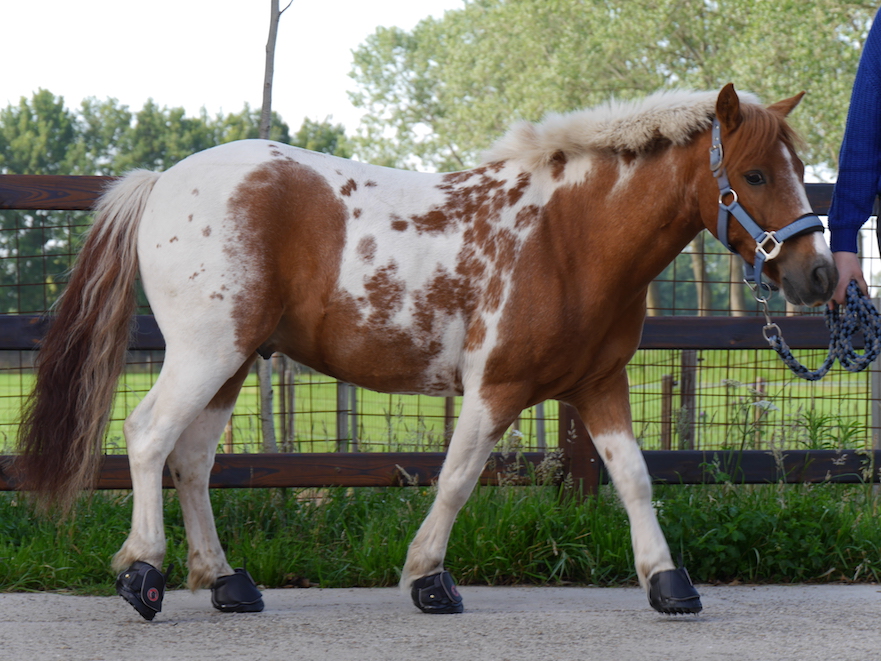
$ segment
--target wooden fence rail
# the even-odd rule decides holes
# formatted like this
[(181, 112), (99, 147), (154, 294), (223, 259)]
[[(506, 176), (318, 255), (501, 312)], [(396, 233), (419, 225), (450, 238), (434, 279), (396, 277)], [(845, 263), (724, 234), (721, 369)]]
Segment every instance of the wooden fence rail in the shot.
[[(426, 485), (437, 477), (444, 453), (308, 453), (304, 454), (218, 454), (212, 474), (211, 487), (218, 488)], [(875, 468), (880, 453), (813, 451), (787, 451), (780, 455), (762, 451), (727, 452), (719, 451), (644, 451), (652, 478), (656, 483), (688, 484), (713, 482), (724, 476), (742, 483), (835, 481), (840, 482), (879, 481)], [(646, 320), (641, 349), (762, 349), (768, 347), (761, 334), (762, 320), (748, 317), (651, 317)], [(111, 177), (0, 175), (0, 209), (33, 210), (89, 210)], [(564, 467), (587, 492), (609, 479), (582, 423), (572, 408), (561, 405), (559, 435)], [(35, 350), (50, 321), (36, 315), (0, 315), (0, 350)], [(793, 349), (822, 349), (828, 345), (828, 333), (821, 317), (788, 317), (781, 321), (789, 344)], [(481, 483), (492, 484), (522, 476), (545, 459), (543, 453), (527, 453), (516, 456), (494, 454), (481, 477)], [(127, 456), (106, 455), (97, 485), (101, 489), (130, 489)], [(163, 337), (151, 316), (138, 316), (131, 349), (164, 349)], [(826, 214), (831, 200), (832, 184), (807, 184), (808, 197), (816, 213)], [(14, 489), (14, 457), (0, 457), (0, 490)], [(166, 474), (165, 486), (172, 485)]]

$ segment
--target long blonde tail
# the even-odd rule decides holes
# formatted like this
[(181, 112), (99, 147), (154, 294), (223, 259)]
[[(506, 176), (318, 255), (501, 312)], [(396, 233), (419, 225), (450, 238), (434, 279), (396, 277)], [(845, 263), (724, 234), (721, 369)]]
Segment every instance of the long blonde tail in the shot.
[(160, 174), (138, 169), (113, 184), (97, 203), (95, 221), (74, 266), (68, 286), (56, 305), (53, 323), (41, 344), (38, 356), (35, 387), (24, 407), (18, 440), (19, 457), (16, 461), (19, 488), (38, 492), (45, 504), (58, 504), (67, 510), (82, 489), (92, 487), (100, 464), (103, 436), (113, 401), (118, 378), (124, 366), (135, 306), (134, 282), (138, 272), (137, 241), (138, 227), (148, 198)]

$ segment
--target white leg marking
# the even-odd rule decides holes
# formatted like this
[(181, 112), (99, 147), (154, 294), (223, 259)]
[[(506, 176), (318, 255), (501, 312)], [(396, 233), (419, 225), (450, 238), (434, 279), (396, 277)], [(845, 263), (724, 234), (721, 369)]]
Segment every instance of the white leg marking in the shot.
[(674, 568), (668, 545), (658, 522), (652, 503), (652, 485), (642, 453), (631, 433), (622, 432), (591, 434), (595, 445), (603, 458), (629, 517), (635, 562), (640, 584), (647, 590), (649, 577), (657, 572)]
[(187, 535), (188, 545), (189, 589), (195, 590), (201, 587), (211, 587), (218, 577), (233, 573), (218, 538), (214, 517), (209, 497), (208, 485), (218, 440), (231, 413), (232, 408), (218, 409), (208, 409), (203, 411), (185, 430), (168, 458), (169, 467), (173, 477), (182, 509)]
[(438, 491), (432, 507), (410, 546), (400, 584), (401, 589), (407, 591), (415, 579), (442, 571), (449, 538), (456, 517), (470, 495), (501, 432), (498, 424), (494, 423), (484, 404), (477, 395), (470, 396), (466, 393), (460, 414), (438, 482)]
[(162, 472), (166, 461), (181, 435), (207, 405), (221, 386), (234, 374), (244, 359), (231, 350), (222, 358), (201, 356), (198, 352), (187, 354), (172, 351), (169, 344), (163, 369), (152, 389), (125, 422), (125, 431), (133, 488), (133, 502), (132, 529), (123, 546), (113, 559), (113, 568), (120, 572), (137, 560), (144, 561), (159, 569), (164, 559), (166, 544), (164, 529), (162, 501)]

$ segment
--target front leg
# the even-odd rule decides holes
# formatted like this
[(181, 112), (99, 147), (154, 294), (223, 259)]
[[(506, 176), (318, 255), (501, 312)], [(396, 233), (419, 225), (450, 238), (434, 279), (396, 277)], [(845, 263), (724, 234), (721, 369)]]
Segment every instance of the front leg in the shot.
[(493, 414), (493, 407), (486, 397), (472, 392), (465, 393), (460, 414), (438, 481), (437, 494), (433, 504), (409, 548), (400, 584), (402, 590), (409, 591), (416, 606), (425, 613), (460, 613), (463, 609), (461, 599), (449, 573), (444, 569), (444, 560), (451, 531), (456, 517), (474, 488), (493, 447), (503, 432), (516, 417), (519, 408), (509, 415)]
[(699, 596), (684, 568), (675, 568), (668, 545), (660, 526), (652, 502), (652, 484), (643, 455), (633, 435), (626, 372), (622, 370), (583, 394), (575, 404), (580, 414), (621, 498), (629, 519), (636, 568), (640, 584), (647, 592), (651, 606), (663, 613), (698, 613), (702, 607)]

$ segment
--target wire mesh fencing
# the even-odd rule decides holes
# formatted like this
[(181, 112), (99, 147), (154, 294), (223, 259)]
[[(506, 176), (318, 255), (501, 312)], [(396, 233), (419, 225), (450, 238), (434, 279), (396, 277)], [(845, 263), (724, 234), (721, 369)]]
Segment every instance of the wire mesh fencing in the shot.
[[(644, 449), (750, 449), (875, 448), (881, 428), (881, 373), (876, 365), (856, 375), (836, 368), (822, 381), (810, 383), (793, 376), (770, 349), (728, 350), (652, 349), (638, 351), (628, 368), (635, 435)], [(443, 451), (453, 432), (460, 399), (375, 393), (338, 382), (277, 356), (273, 359), (273, 415), (277, 449), (284, 452), (391, 451)], [(0, 304), (5, 315), (43, 314), (58, 296), (90, 220), (85, 212), (0, 211)], [(756, 333), (761, 334), (760, 310), (742, 281), (739, 259), (734, 259), (705, 231), (657, 278), (648, 291), (649, 315), (728, 316), (756, 317)], [(35, 351), (0, 351), (0, 452), (11, 452), (22, 405), (31, 389)], [(106, 440), (107, 453), (125, 452), (122, 421), (152, 386), (162, 366), (161, 351), (132, 351), (121, 381)], [(264, 447), (258, 380), (253, 374), (246, 380), (232, 418), (218, 444), (221, 452), (260, 452)], [(550, 402), (527, 409), (500, 442), (507, 448), (538, 451), (557, 446), (558, 408)], [(875, 296), (881, 284), (881, 264), (875, 242), (874, 218), (861, 237), (864, 269)], [(818, 310), (791, 308), (779, 294), (772, 299), (774, 315), (823, 314)], [(813, 367), (823, 361), (825, 351), (799, 351), (801, 361)], [(149, 314), (149, 308), (141, 295), (140, 314)]]

